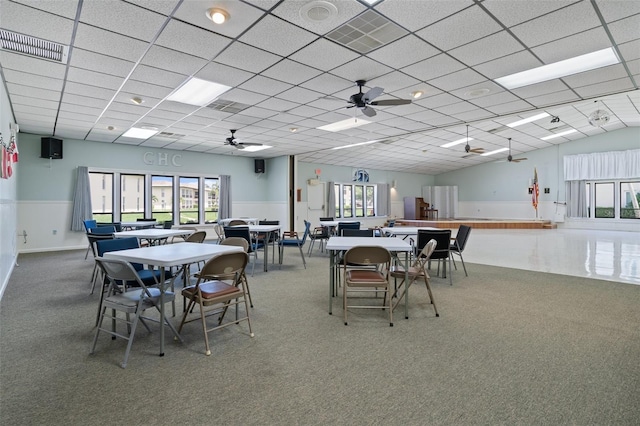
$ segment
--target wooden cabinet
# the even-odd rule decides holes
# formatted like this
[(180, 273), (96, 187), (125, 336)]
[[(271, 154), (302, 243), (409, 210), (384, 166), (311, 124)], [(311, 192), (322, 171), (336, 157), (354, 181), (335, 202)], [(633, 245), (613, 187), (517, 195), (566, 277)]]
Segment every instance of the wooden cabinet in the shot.
[(437, 210), (431, 209), (429, 203), (424, 202), (423, 198), (419, 197), (404, 197), (404, 220), (432, 220), (435, 218), (437, 221)]

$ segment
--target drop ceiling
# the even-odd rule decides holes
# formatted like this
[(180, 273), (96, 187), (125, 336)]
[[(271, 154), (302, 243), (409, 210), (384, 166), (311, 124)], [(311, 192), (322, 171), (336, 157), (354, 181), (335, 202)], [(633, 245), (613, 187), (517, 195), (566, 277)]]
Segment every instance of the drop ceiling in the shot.
[[(522, 157), (526, 152), (626, 127), (640, 126), (640, 1), (605, 0), (583, 1), (449, 0), (383, 0), (371, 6), (359, 0), (311, 1), (246, 0), (240, 1), (116, 0), (1, 0), (0, 5), (0, 28), (69, 46), (66, 64), (0, 50), (0, 69), (14, 116), (22, 132), (72, 139), (258, 158), (294, 155), (304, 162), (437, 174), (507, 157), (506, 152), (490, 156), (466, 155), (464, 144), (445, 149), (441, 145), (465, 137), (468, 128), (471, 148), (482, 148), (487, 152), (506, 147), (511, 137), (513, 157)], [(495, 78), (613, 46), (621, 63), (508, 91), (494, 82)], [(211, 106), (199, 107), (166, 100), (168, 96), (192, 76), (232, 87)], [(409, 105), (375, 106), (376, 116), (369, 119), (357, 108), (346, 108), (349, 97), (358, 91), (355, 80), (367, 80), (364, 91), (380, 86), (385, 92), (375, 100), (408, 99), (415, 90), (425, 93)], [(273, 147), (253, 154), (223, 144), (231, 129), (237, 129), (236, 137), (245, 142), (266, 144)], [(334, 133), (317, 127), (347, 119), (367, 119), (371, 124)], [(121, 136), (132, 127), (156, 127), (160, 133), (144, 141)], [(215, 25), (205, 14), (212, 6), (226, 10), (230, 17), (224, 25)], [(590, 125), (587, 117), (598, 108), (610, 113), (610, 121), (600, 128)], [(551, 116), (512, 129), (505, 125), (544, 112)], [(569, 129), (578, 130), (573, 134), (545, 141), (540, 138)], [(373, 140), (381, 142), (337, 150), (331, 148)]]

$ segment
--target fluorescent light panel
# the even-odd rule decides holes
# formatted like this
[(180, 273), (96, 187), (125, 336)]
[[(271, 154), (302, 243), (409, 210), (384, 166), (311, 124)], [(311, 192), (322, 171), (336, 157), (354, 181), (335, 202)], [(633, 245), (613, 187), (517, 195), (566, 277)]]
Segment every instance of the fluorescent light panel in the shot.
[(363, 119), (352, 118), (347, 119), (333, 123), (319, 127), (317, 129), (334, 132), (340, 131), (361, 126), (371, 122)]
[(127, 137), (139, 139), (147, 139), (154, 135), (158, 133), (157, 128), (156, 130), (140, 128), (133, 127), (126, 131), (122, 136)]
[(544, 112), (527, 118), (516, 121), (506, 125), (507, 126), (511, 128), (514, 128), (543, 118), (551, 116), (548, 113)]
[(332, 150), (336, 150), (353, 147), (358, 146), (366, 145), (371, 144), (382, 141), (380, 140), (370, 140), (372, 141), (368, 141), (357, 143), (331, 148)]
[(503, 148), (502, 148), (491, 151), (481, 154), (479, 155), (484, 156), (488, 156), (493, 155), (497, 153), (503, 152), (509, 150), (507, 149), (509, 148), (505, 147)]
[(272, 146), (266, 145), (252, 145), (248, 146), (245, 146), (245, 149), (244, 147), (243, 151), (248, 152), (254, 152), (263, 150), (267, 149), (272, 148)]
[(577, 130), (575, 129), (571, 129), (566, 131), (565, 131), (540, 138), (542, 140), (548, 140), (560, 137), (577, 132)]
[(441, 147), (446, 148), (452, 147), (458, 145), (462, 143), (468, 142), (474, 140), (474, 138), (468, 138), (464, 137), (466, 138), (461, 139), (441, 145)]
[(619, 63), (620, 61), (612, 47), (561, 61), (549, 64), (525, 71), (498, 78), (493, 81), (508, 89), (513, 89), (575, 74)]
[(231, 87), (216, 83), (196, 78), (191, 78), (185, 83), (171, 94), (168, 96), (167, 100), (198, 106), (205, 106), (209, 104), (225, 92), (231, 89)]

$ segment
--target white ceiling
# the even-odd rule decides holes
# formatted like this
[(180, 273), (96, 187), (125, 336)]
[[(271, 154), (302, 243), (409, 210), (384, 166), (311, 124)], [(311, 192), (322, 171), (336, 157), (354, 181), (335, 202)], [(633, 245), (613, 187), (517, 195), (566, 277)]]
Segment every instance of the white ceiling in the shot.
[[(511, 137), (513, 157), (523, 157), (526, 152), (640, 123), (640, 0), (570, 0), (382, 0), (372, 7), (360, 0), (333, 0), (314, 3), (333, 5), (338, 12), (321, 21), (302, 18), (311, 1), (301, 0), (183, 0), (0, 0), (0, 28), (72, 46), (67, 65), (0, 50), (0, 69), (20, 131), (57, 137), (259, 158), (293, 155), (306, 162), (436, 174), (502, 158), (508, 154), (466, 156), (463, 144), (448, 149), (439, 146), (465, 136), (467, 123), (472, 147), (490, 151), (507, 146)], [(616, 65), (509, 91), (493, 82), (494, 78), (613, 46), (622, 61)], [(192, 75), (233, 87), (218, 99), (243, 104), (246, 109), (232, 113), (167, 101), (168, 95)], [(364, 55), (331, 40), (330, 32), (356, 17), (371, 19), (371, 10), (390, 21), (373, 35), (386, 43)], [(369, 119), (357, 108), (345, 109), (349, 96), (357, 92), (357, 79), (367, 80), (365, 90), (378, 85), (386, 90), (375, 100), (409, 98), (412, 91), (421, 90), (426, 94), (409, 105), (374, 107), (378, 115)], [(354, 116), (371, 120), (372, 124), (336, 133), (322, 131), (317, 127)], [(273, 145), (270, 149), (251, 154), (223, 144), (231, 128), (242, 141)], [(152, 126), (171, 134), (143, 140), (121, 137), (133, 125)], [(501, 126), (544, 111), (561, 119), (555, 125), (547, 118), (512, 129)], [(211, 6), (225, 9), (231, 17), (224, 25), (214, 25), (204, 14)], [(602, 128), (589, 125), (587, 116), (598, 108), (609, 111), (612, 119)], [(570, 128), (578, 132), (545, 142), (539, 138)], [(339, 150), (330, 148), (371, 140), (385, 142)], [(145, 103), (136, 106), (130, 98), (141, 97)]]

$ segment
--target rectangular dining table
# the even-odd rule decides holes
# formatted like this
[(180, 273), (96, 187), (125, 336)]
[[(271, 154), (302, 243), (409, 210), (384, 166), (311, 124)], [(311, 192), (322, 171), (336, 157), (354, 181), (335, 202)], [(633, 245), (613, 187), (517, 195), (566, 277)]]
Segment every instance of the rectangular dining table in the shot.
[[(194, 243), (184, 243), (150, 246), (104, 253), (104, 257), (108, 259), (117, 259), (126, 261), (132, 263), (138, 263), (159, 267), (161, 272), (160, 285), (160, 322), (161, 326), (160, 343), (160, 356), (164, 356), (164, 327), (165, 317), (164, 294), (166, 290), (166, 268), (177, 267), (202, 261), (206, 261), (216, 255), (224, 253), (243, 251), (241, 247), (212, 244)], [(180, 335), (175, 336), (182, 342)]]
[(114, 238), (122, 238), (135, 237), (140, 240), (144, 239), (148, 240), (150, 245), (156, 245), (161, 240), (176, 236), (187, 236), (193, 233), (195, 231), (188, 229), (166, 229), (151, 228), (147, 229), (140, 229), (128, 231), (117, 232), (114, 234)]
[(134, 222), (120, 222), (121, 227), (124, 229), (133, 229), (152, 228), (159, 224), (158, 223), (157, 221), (136, 221)]
[[(335, 261), (339, 252), (348, 250), (356, 246), (380, 246), (395, 254), (397, 260), (397, 253), (405, 253), (404, 263), (405, 273), (405, 283), (408, 279), (409, 259), (409, 255), (412, 249), (410, 244), (402, 239), (393, 237), (347, 237), (331, 236), (327, 242), (326, 247), (329, 251), (330, 255), (330, 274), (329, 297), (329, 314), (332, 314), (332, 302), (335, 291), (335, 273), (336, 265)], [(405, 293), (405, 318), (408, 318), (408, 290)]]
[(279, 232), (280, 228), (280, 225), (258, 225), (250, 224), (246, 225), (235, 225), (231, 227), (241, 227), (248, 226), (250, 233), (265, 233), (264, 244), (264, 264), (263, 268), (264, 272), (268, 272), (268, 246), (267, 242), (269, 242), (274, 232)]
[(437, 230), (443, 228), (427, 227), (422, 227), (400, 226), (395, 227), (385, 227), (381, 228), (382, 232), (386, 235), (402, 237), (402, 239), (406, 239), (409, 236), (417, 236), (419, 230)]

